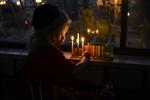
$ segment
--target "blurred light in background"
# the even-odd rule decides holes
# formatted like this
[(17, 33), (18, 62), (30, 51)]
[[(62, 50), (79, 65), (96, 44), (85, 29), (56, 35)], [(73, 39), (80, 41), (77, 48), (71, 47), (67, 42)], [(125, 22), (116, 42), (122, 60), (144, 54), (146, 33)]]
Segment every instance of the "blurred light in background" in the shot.
[(0, 5), (6, 5), (6, 1), (0, 1)]
[(37, 0), (34, 2), (39, 3), (43, 2), (41, 1), (43, 0)]
[(16, 3), (19, 7), (21, 5), (20, 1), (16, 1)]

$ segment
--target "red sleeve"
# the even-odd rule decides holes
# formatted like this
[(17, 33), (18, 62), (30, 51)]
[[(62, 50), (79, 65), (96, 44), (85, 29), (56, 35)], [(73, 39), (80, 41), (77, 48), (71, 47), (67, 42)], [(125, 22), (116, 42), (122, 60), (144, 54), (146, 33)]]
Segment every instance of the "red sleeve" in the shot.
[(57, 83), (62, 85), (64, 83), (65, 85), (70, 84), (75, 80), (74, 76), (73, 76), (72, 72), (75, 67), (77, 67), (76, 65), (69, 60), (65, 58), (65, 56), (59, 51), (54, 51), (56, 52), (51, 53), (53, 52), (45, 52), (45, 53), (41, 55), (39, 62), (42, 61), (42, 64), (45, 66), (43, 66), (44, 68), (43, 73), (45, 73), (45, 77), (49, 78), (49, 77), (55, 80), (56, 83), (57, 81)]
[[(57, 52), (57, 54), (56, 52), (52, 58), (53, 63), (56, 73), (58, 72), (57, 76), (58, 75), (60, 75), (60, 77), (69, 78), (73, 78), (72, 74), (72, 70), (76, 67), (78, 67), (76, 65), (69, 60), (65, 58), (65, 57), (61, 52)], [(51, 56), (51, 55), (52, 54), (48, 55)]]
[(63, 84), (67, 85), (74, 81), (75, 79), (72, 73), (72, 71), (76, 65), (64, 57), (62, 53), (59, 51), (55, 50), (51, 50), (49, 51), (45, 51), (41, 53), (36, 55), (36, 57), (35, 57), (29, 61), (26, 67), (26, 69), (24, 69), (20, 75), (21, 75), (20, 78), (22, 81), (30, 82), (39, 81), (51, 80), (57, 82), (57, 83), (62, 85)]

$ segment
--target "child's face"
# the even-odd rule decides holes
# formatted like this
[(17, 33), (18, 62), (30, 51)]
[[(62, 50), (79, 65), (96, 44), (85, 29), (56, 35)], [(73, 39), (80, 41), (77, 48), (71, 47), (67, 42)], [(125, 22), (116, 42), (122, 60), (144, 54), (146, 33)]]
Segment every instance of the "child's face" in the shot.
[(66, 35), (66, 34), (68, 30), (68, 26), (65, 26), (61, 33), (60, 34), (57, 38), (56, 43), (56, 45), (60, 45), (64, 42)]

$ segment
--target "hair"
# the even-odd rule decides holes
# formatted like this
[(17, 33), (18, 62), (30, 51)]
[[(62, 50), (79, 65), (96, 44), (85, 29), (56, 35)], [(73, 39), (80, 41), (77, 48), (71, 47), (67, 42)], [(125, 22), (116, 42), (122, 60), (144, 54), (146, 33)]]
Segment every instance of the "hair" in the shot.
[(49, 44), (49, 42), (54, 42), (53, 39), (54, 38), (60, 35), (61, 35), (63, 29), (67, 26), (69, 27), (70, 23), (71, 23), (71, 19), (70, 18), (65, 11), (59, 8), (59, 13), (49, 25), (46, 25), (46, 26), (39, 29), (35, 29), (35, 30), (32, 37), (31, 38), (30, 45), (29, 47), (30, 51), (35, 51), (33, 50), (40, 49), (42, 47), (50, 45)]

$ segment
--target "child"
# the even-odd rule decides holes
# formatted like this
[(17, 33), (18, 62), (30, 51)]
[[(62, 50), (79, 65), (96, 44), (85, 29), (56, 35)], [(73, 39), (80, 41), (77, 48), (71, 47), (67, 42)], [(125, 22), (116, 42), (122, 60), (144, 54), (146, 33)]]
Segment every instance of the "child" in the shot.
[(30, 50), (27, 58), (27, 62), (24, 69), (19, 73), (19, 81), (21, 81), (25, 83), (44, 83), (50, 80), (53, 84), (64, 87), (66, 86), (70, 86), (77, 85), (76, 82), (77, 82), (73, 73), (75, 69), (80, 69), (80, 67), (85, 66), (89, 63), (90, 58), (88, 53), (85, 53), (82, 59), (79, 63), (75, 64), (70, 61), (71, 60), (66, 59), (61, 51), (58, 47), (60, 44), (64, 42), (66, 33), (68, 29), (71, 22), (71, 20), (67, 14), (61, 9), (56, 6), (48, 4), (44, 4), (36, 8), (34, 12), (32, 21), (32, 25), (35, 30), (35, 31), (31, 40)]

